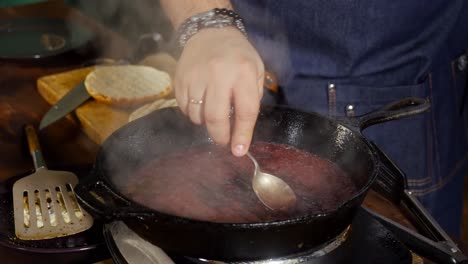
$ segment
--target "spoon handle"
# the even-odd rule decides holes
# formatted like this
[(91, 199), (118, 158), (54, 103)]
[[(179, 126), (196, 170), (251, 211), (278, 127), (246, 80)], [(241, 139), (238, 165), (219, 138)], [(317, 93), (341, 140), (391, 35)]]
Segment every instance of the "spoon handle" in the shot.
[(247, 152), (247, 154), (246, 154), (253, 162), (255, 166), (255, 170), (257, 171), (259, 167), (259, 166), (256, 160), (250, 153), (251, 152)]

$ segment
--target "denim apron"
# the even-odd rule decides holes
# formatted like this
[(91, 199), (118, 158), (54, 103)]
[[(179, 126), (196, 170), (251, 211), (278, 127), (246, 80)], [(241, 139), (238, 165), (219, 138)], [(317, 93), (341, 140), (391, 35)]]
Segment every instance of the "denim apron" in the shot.
[(312, 111), (333, 116), (360, 115), (376, 109), (390, 102), (409, 96), (428, 98), (432, 107), (427, 113), (405, 119), (377, 125), (365, 130), (364, 135), (382, 148), (407, 175), (410, 189), (450, 235), (459, 236), (461, 223), (463, 179), (467, 174), (468, 118), (466, 57), (461, 56), (468, 50), (468, 1), (461, 0), (401, 1), (375, 0), (346, 1), (340, 0), (238, 0), (233, 2), (234, 7), (244, 19), (250, 39), (264, 60), (267, 69), (276, 74), (286, 100), (290, 106), (306, 111)]

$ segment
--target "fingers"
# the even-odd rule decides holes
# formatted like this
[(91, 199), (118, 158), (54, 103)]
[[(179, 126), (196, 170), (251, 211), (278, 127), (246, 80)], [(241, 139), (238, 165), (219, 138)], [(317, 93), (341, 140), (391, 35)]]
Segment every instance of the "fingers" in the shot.
[(233, 90), (234, 116), (235, 120), (231, 140), (231, 151), (236, 156), (242, 156), (246, 154), (250, 146), (256, 121), (259, 111), (261, 97), (261, 93), (258, 88), (259, 82), (256, 74), (252, 71), (245, 71), (242, 78), (242, 83), (239, 83)]
[(191, 120), (195, 124), (199, 125), (203, 123), (204, 101), (204, 95), (206, 88), (206, 84), (205, 86), (206, 79), (198, 73), (188, 71), (188, 73), (184, 73), (184, 75), (176, 75), (175, 83), (176, 97), (177, 102), (179, 106), (183, 113), (187, 115)]
[[(262, 71), (259, 75), (255, 67), (248, 63), (237, 65), (236, 70), (228, 67), (218, 65), (211, 70), (207, 70), (208, 74), (198, 71), (197, 74), (185, 74), (186, 79), (180, 83), (176, 93), (177, 99), (182, 110), (191, 120), (194, 124), (205, 124), (210, 135), (213, 141), (218, 144), (225, 145), (231, 141), (231, 151), (236, 156), (242, 156), (246, 154), (250, 145), (260, 105), (261, 97), (263, 93), (263, 78), (257, 75), (264, 76)], [(234, 126), (231, 134), (231, 127), (230, 116), (231, 104), (234, 108)], [(235, 72), (232, 78), (225, 78), (224, 72)]]
[[(226, 27), (222, 29), (208, 29), (198, 32), (186, 45), (178, 62), (176, 76), (174, 81), (176, 98), (180, 108), (195, 124), (205, 124), (208, 131), (214, 142), (220, 144), (227, 144), (231, 141), (230, 145), (234, 155), (241, 156), (245, 154), (249, 148), (263, 90), (262, 86), (264, 70), (261, 58), (253, 47), (238, 30)], [(233, 118), (229, 117), (231, 105), (235, 108)], [(235, 124), (231, 134), (231, 123)]]
[(205, 100), (206, 101), (204, 110), (205, 122), (208, 132), (215, 143), (225, 145), (229, 143), (230, 139), (230, 120), (229, 115), (231, 103), (231, 90), (232, 84), (228, 82), (216, 81), (210, 83), (206, 91)]
[(188, 95), (189, 93), (187, 100), (188, 104), (187, 107), (188, 111), (188, 115), (193, 123), (200, 125), (203, 123), (204, 110), (205, 102), (205, 91), (206, 89), (204, 85), (199, 82), (196, 82), (192, 84), (192, 85), (188, 90)]

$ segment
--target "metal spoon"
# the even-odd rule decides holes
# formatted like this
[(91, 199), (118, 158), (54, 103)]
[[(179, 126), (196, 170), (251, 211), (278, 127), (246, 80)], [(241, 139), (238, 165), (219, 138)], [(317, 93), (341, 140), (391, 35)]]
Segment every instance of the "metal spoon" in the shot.
[(296, 195), (288, 184), (281, 179), (275, 176), (261, 171), (260, 167), (258, 163), (252, 155), (248, 151), (247, 156), (254, 162), (255, 167), (254, 175), (252, 181), (252, 186), (254, 191), (261, 202), (267, 207), (272, 210), (286, 210), (295, 204), (296, 200)]

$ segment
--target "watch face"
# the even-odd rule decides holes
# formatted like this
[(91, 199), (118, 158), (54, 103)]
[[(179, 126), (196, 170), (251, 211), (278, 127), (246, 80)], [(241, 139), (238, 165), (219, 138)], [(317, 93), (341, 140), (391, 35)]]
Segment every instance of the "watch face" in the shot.
[(84, 47), (88, 43), (93, 39), (94, 35), (88, 28), (72, 22), (58, 19), (32, 18), (18, 18), (16, 19), (10, 19), (0, 20), (0, 59), (38, 59), (51, 57), (55, 56)]

